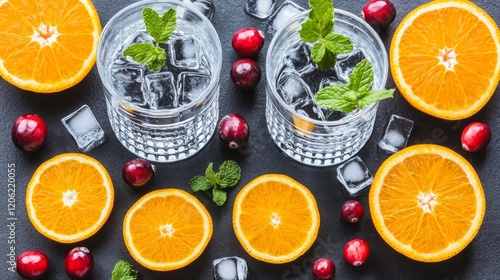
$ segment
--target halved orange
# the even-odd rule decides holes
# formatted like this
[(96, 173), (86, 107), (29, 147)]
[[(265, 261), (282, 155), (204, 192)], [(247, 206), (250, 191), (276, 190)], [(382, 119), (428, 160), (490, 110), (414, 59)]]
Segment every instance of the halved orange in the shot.
[(192, 262), (201, 255), (211, 239), (213, 228), (212, 220), (209, 213), (200, 201), (190, 194), (182, 190), (172, 188), (153, 191), (140, 198), (127, 212), (123, 224), (123, 233), (125, 244), (129, 252), (136, 261), (148, 269), (159, 271), (168, 271), (184, 267)]
[(395, 250), (412, 259), (424, 262), (436, 262), (448, 259), (457, 254), (471, 242), (478, 232), (482, 223), (485, 212), (485, 198), (482, 186), (479, 178), (473, 167), (461, 156), (455, 152), (442, 146), (427, 144), (421, 144), (406, 148), (389, 157), (381, 166), (375, 176), (369, 194), (369, 203), (372, 219), (376, 229), (384, 240)]
[(43, 235), (52, 240), (63, 243), (74, 243), (85, 239), (93, 235), (104, 225), (112, 210), (114, 198), (114, 191), (112, 181), (105, 168), (95, 159), (83, 154), (73, 153), (66, 153), (51, 158), (38, 167), (27, 186), (26, 195), (26, 204), (28, 216), (34, 227)]
[(235, 199), (233, 211), (233, 227), (237, 238), (245, 250), (254, 258), (269, 263), (285, 263), (293, 261), (305, 253), (312, 245), (316, 239), (320, 224), (320, 215), (313, 195), (306, 187), (288, 176), (279, 174), (266, 174), (256, 178), (243, 187)]
[(88, 73), (94, 65), (96, 58), (98, 40), (101, 32), (101, 27), (98, 15), (90, 0), (35, 0), (31, 1), (19, 0), (5, 0), (0, 2), (0, 76), (10, 83), (22, 89), (43, 93), (59, 92), (80, 82)]
[(436, 0), (420, 6), (406, 16), (396, 30), (393, 37), (390, 50), (390, 64), (393, 78), (400, 92), (409, 103), (417, 109), (428, 114), (439, 118), (451, 120), (463, 119), (471, 116), (477, 112), (488, 102), (495, 91), (500, 79), (500, 31), (494, 20), (483, 10), (471, 1), (459, 0)]

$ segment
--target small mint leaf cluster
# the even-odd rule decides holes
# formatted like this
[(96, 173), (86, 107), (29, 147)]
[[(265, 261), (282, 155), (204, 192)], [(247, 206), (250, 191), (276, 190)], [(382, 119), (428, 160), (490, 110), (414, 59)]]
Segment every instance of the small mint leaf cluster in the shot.
[(123, 53), (124, 56), (130, 56), (135, 61), (140, 63), (147, 64), (148, 69), (155, 72), (159, 72), (165, 64), (166, 58), (166, 51), (158, 45), (167, 42), (170, 36), (176, 28), (176, 9), (171, 8), (161, 16), (152, 8), (147, 7), (142, 10), (142, 15), (147, 31), (154, 40), (154, 45), (149, 43), (136, 43), (129, 46)]
[(323, 71), (334, 66), (336, 61), (337, 54), (348, 53), (353, 50), (353, 45), (349, 37), (347, 37), (341, 34), (333, 33), (334, 25), (334, 6), (332, 0), (309, 0), (310, 11), (307, 20), (302, 23), (299, 33), (302, 41), (310, 43), (315, 43), (311, 51), (311, 59), (317, 64), (320, 71)]
[(395, 90), (393, 89), (389, 89), (371, 90), (374, 79), (374, 73), (372, 65), (367, 59), (364, 59), (356, 65), (353, 71), (349, 76), (350, 80), (348, 84), (334, 84), (321, 89), (316, 96), (316, 104), (330, 109), (340, 110), (348, 113), (358, 108), (360, 109), (372, 103), (388, 98), (392, 98)]
[(216, 174), (213, 168), (213, 163), (209, 164), (205, 172), (205, 176), (196, 176), (189, 181), (189, 186), (193, 192), (210, 190), (212, 188), (213, 201), (219, 206), (223, 205), (227, 199), (227, 194), (224, 189), (228, 188), (233, 187), (239, 183), (241, 176), (241, 169), (239, 165), (235, 162), (231, 160), (228, 160), (223, 162), (219, 168), (219, 170)]
[(138, 271), (134, 269), (132, 265), (126, 261), (122, 260), (121, 260), (116, 263), (112, 272), (112, 275), (111, 280), (136, 280), (138, 276)]

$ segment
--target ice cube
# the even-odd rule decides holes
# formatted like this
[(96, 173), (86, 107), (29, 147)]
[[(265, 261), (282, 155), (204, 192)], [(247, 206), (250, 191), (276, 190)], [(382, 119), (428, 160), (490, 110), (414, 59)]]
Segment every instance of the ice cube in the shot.
[(414, 123), (413, 121), (398, 115), (393, 115), (389, 118), (384, 134), (378, 144), (381, 149), (391, 153), (394, 153), (406, 147), (407, 143), (413, 127)]
[(211, 0), (184, 0), (184, 2), (193, 3), (198, 10), (210, 20), (211, 20), (214, 14), (214, 8), (213, 1)]
[(365, 57), (364, 53), (360, 49), (356, 49), (351, 52), (352, 53), (338, 55), (336, 64), (334, 68), (338, 76), (343, 83), (348, 83), (350, 79), (349, 80), (349, 76), (353, 71), (356, 65), (364, 59)]
[(326, 76), (328, 77), (323, 77), (320, 82), (319, 89), (317, 90), (320, 90), (324, 88), (325, 87), (335, 84), (341, 84), (345, 83), (338, 78), (339, 77), (333, 76)]
[(111, 68), (111, 72), (112, 80), (114, 86), (118, 93), (127, 101), (133, 104), (140, 106), (146, 106), (146, 101), (143, 92), (144, 67), (141, 65), (125, 64), (123, 65), (115, 65)]
[(214, 277), (215, 280), (246, 280), (248, 272), (247, 264), (245, 260), (241, 258), (233, 256), (234, 257), (228, 257), (217, 259), (213, 261)]
[(337, 180), (341, 183), (342, 187), (342, 192), (346, 197), (351, 198), (357, 197), (363, 194), (367, 191), (373, 180), (373, 175), (366, 166), (362, 159), (358, 155), (337, 167)]
[(153, 73), (145, 75), (146, 90), (145, 95), (149, 105), (151, 109), (170, 109), (174, 108), (178, 106), (178, 100), (173, 74), (169, 72), (160, 72), (158, 73)]
[(184, 69), (199, 69), (201, 63), (200, 61), (201, 59), (199, 55), (198, 44), (195, 38), (191, 36), (184, 36), (173, 39), (170, 45), (170, 56), (171, 64), (177, 67)]
[(104, 143), (107, 139), (106, 135), (100, 125), (95, 116), (91, 110), (88, 105), (84, 105), (76, 111), (65, 117), (61, 120), (63, 124), (68, 131), (72, 136), (76, 142), (79, 148), (84, 152), (88, 152)]
[(276, 0), (247, 0), (245, 5), (244, 10), (247, 14), (255, 18), (261, 19), (265, 19), (269, 17), (273, 12), (275, 7)]
[(285, 64), (286, 64), (296, 70), (299, 75), (303, 75), (304, 74), (309, 73), (315, 70), (315, 67), (310, 57), (310, 47), (301, 42), (288, 49), (285, 53)]
[(198, 100), (201, 93), (203, 93), (210, 83), (210, 76), (202, 73), (194, 72), (183, 72), (179, 74), (178, 79), (179, 104), (179, 106), (190, 103), (190, 102)]
[[(275, 12), (269, 17), (268, 21), (267, 32), (272, 36), (292, 17), (301, 12), (305, 10), (305, 9), (294, 2), (290, 0), (286, 0), (281, 6), (277, 8)], [(298, 26), (294, 26), (293, 28), (298, 28)]]
[(329, 108), (320, 107), (325, 121), (335, 121), (339, 120), (347, 115), (345, 112), (337, 110), (327, 109)]

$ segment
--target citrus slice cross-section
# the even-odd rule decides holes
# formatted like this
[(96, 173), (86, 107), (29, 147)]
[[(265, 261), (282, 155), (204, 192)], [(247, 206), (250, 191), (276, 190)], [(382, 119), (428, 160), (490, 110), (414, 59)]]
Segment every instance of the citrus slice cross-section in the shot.
[(201, 255), (211, 239), (213, 228), (211, 216), (201, 202), (189, 193), (179, 189), (164, 189), (150, 192), (141, 198), (128, 210), (123, 223), (123, 234), (126, 246), (133, 258), (144, 267), (158, 271), (168, 271), (181, 268), (189, 264)]
[(448, 259), (457, 254), (467, 246), (476, 235), (482, 223), (485, 212), (485, 198), (482, 186), (477, 174), (471, 165), (461, 156), (452, 150), (438, 145), (423, 144), (409, 147), (402, 150), (389, 157), (381, 166), (375, 176), (369, 194), (369, 203), (372, 220), (376, 229), (384, 240), (395, 250), (412, 259), (424, 262), (436, 262)]
[(312, 245), (316, 239), (320, 224), (320, 217), (316, 202), (311, 192), (304, 186), (288, 176), (279, 174), (267, 174), (258, 177), (251, 181), (239, 192), (235, 200), (233, 211), (233, 226), (236, 236), (243, 247), (251, 256), (259, 260), (270, 263), (285, 263), (293, 261), (305, 253)]
[(68, 153), (59, 155), (45, 162), (37, 168), (28, 185), (26, 192), (26, 205), (29, 218), (35, 228), (43, 235), (50, 239), (63, 243), (74, 243), (85, 239), (93, 235), (104, 225), (112, 210), (114, 198), (114, 191), (111, 178), (104, 167), (96, 160), (86, 155), (74, 153)]
[(94, 65), (96, 58), (98, 40), (101, 32), (101, 27), (98, 15), (90, 0), (64, 0), (50, 1), (36, 0), (32, 1), (16, 0), (5, 0), (0, 2), (0, 56), (0, 75), (8, 82), (22, 89), (44, 93), (58, 92), (68, 88), (81, 81), (88, 73)]
[(450, 120), (463, 119), (471, 116), (477, 112), (489, 101), (497, 86), (500, 78), (500, 31), (494, 20), (483, 10), (471, 1), (457, 0), (436, 0), (420, 6), (408, 14), (402, 21), (395, 32), (391, 43), (390, 56), (390, 63), (393, 79), (404, 98), (413, 106), (419, 110), (436, 117)]

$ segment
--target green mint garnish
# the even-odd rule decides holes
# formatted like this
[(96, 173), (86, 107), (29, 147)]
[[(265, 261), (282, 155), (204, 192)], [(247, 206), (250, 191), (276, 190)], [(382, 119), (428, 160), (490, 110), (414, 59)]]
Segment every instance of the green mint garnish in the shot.
[(209, 164), (205, 172), (205, 176), (196, 176), (189, 181), (189, 186), (193, 192), (210, 190), (212, 188), (213, 201), (219, 206), (223, 205), (227, 199), (227, 192), (222, 189), (233, 187), (238, 184), (241, 177), (241, 169), (239, 165), (235, 162), (231, 160), (228, 160), (223, 162), (219, 168), (219, 170), (216, 174), (213, 168), (213, 163)]
[(334, 25), (334, 6), (332, 0), (309, 0), (309, 4), (311, 11), (309, 12), (307, 20), (302, 23), (299, 33), (302, 41), (310, 43), (315, 43), (311, 51), (311, 59), (317, 64), (320, 71), (323, 71), (334, 66), (336, 61), (337, 54), (348, 53), (353, 50), (353, 45), (349, 37), (337, 33), (333, 33)]
[(367, 59), (364, 59), (356, 65), (353, 71), (349, 76), (350, 80), (348, 84), (334, 84), (321, 89), (316, 96), (316, 104), (331, 109), (344, 111), (346, 114), (358, 108), (361, 109), (368, 105), (387, 98), (392, 98), (395, 89), (388, 89), (372, 90), (371, 88), (373, 84), (374, 76), (372, 65)]
[(123, 53), (124, 56), (129, 56), (137, 62), (147, 64), (147, 66), (151, 71), (158, 72), (162, 69), (165, 64), (166, 58), (166, 51), (158, 45), (167, 42), (170, 36), (176, 28), (176, 9), (171, 8), (161, 16), (156, 11), (151, 8), (145, 7), (142, 12), (142, 15), (147, 31), (154, 40), (154, 44), (146, 43), (136, 43), (129, 46)]
[(122, 260), (121, 260), (116, 263), (112, 272), (111, 280), (136, 280), (138, 276), (138, 271), (134, 269), (132, 265), (126, 261)]

